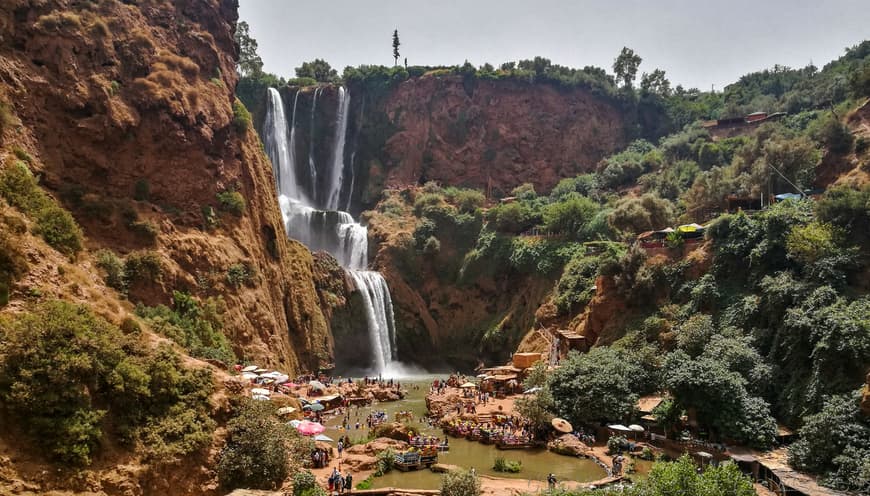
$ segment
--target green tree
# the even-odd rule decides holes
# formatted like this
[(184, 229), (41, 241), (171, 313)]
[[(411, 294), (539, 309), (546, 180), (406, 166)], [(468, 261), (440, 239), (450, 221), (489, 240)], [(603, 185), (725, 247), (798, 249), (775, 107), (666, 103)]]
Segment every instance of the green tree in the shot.
[(398, 59), (400, 56), (399, 48), (400, 42), (397, 28), (395, 29), (392, 38), (392, 43), (394, 62), (394, 66), (398, 65)]
[(301, 468), (302, 458), (309, 452), (311, 441), (302, 437), (293, 429), (272, 415), (274, 408), (269, 403), (246, 401), (238, 413), (229, 423), (226, 442), (220, 454), (217, 470), (221, 485), (228, 489), (240, 488), (265, 489), (272, 489), (280, 486), (290, 473), (291, 469)]
[(256, 77), (262, 74), (263, 62), (257, 52), (258, 48), (258, 42), (250, 35), (248, 22), (243, 21), (239, 21), (236, 27), (234, 38), (239, 48), (239, 55), (237, 64), (240, 75), (244, 77), (251, 76)]
[(668, 463), (656, 463), (651, 470), (647, 480), (641, 483), (641, 487), (639, 493), (645, 496), (670, 496), (674, 495), (687, 496), (754, 496), (756, 492), (750, 479), (743, 475), (734, 463), (726, 463), (718, 467), (709, 467), (702, 473), (698, 473), (695, 465), (688, 455), (683, 455), (676, 462)]
[(617, 79), (623, 82), (624, 87), (630, 89), (637, 75), (638, 68), (643, 59), (631, 49), (627, 47), (623, 47), (620, 53), (615, 60), (613, 65), (613, 69)]
[(562, 201), (548, 205), (543, 212), (543, 223), (545, 228), (552, 233), (562, 233), (572, 239), (579, 240), (585, 237), (585, 229), (599, 209), (598, 204), (587, 198), (575, 194)]
[(666, 76), (665, 71), (656, 68), (652, 73), (643, 73), (641, 79), (640, 88), (642, 92), (663, 96), (669, 96), (671, 92), (670, 83)]
[(608, 222), (614, 230), (631, 235), (636, 235), (646, 231), (659, 230), (671, 226), (674, 221), (674, 211), (673, 204), (669, 201), (651, 193), (646, 193), (639, 198), (635, 197), (627, 197), (620, 199), (616, 204), (616, 208), (608, 215)]
[(861, 390), (850, 393), (829, 397), (819, 412), (803, 418), (803, 425), (799, 431), (800, 439), (789, 448), (789, 460), (797, 469), (825, 475), (825, 483), (837, 488), (865, 494), (870, 490), (870, 420), (860, 412)]
[(299, 78), (310, 78), (320, 82), (335, 82), (338, 78), (338, 74), (336, 70), (331, 67), (329, 63), (322, 59), (316, 59), (309, 62), (303, 62), (301, 66), (295, 69), (296, 76)]
[(645, 373), (628, 353), (607, 347), (597, 347), (585, 354), (570, 353), (567, 359), (562, 361), (560, 366), (552, 375), (548, 385), (553, 397), (557, 413), (578, 425), (583, 423), (602, 421), (615, 421), (628, 418), (634, 410), (638, 397), (638, 382)]

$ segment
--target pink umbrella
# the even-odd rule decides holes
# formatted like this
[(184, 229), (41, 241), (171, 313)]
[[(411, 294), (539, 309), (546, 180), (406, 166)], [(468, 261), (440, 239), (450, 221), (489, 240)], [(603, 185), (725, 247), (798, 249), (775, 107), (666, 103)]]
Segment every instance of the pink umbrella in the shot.
[(304, 435), (309, 436), (313, 436), (324, 432), (325, 428), (322, 424), (308, 421), (304, 420), (296, 427), (297, 431)]

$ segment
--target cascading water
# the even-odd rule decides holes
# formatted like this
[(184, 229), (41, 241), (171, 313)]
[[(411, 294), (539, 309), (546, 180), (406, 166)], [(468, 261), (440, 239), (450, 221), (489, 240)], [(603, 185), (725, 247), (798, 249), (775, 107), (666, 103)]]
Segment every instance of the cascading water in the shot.
[(346, 141), (347, 127), (350, 99), (349, 93), (342, 87), (339, 88), (338, 102), (335, 127), (335, 134), (333, 142), (334, 146), (332, 156), (332, 162), (328, 177), (328, 187), (326, 198), (325, 208), (329, 210), (336, 210), (340, 208), (339, 205), (344, 176), (344, 152)]
[[(395, 338), (395, 327), (392, 303), (386, 279), (378, 272), (365, 270), (368, 263), (368, 247), (367, 229), (355, 221), (349, 213), (338, 210), (344, 178), (344, 154), (350, 97), (344, 88), (340, 87), (332, 161), (328, 176), (329, 186), (325, 200), (328, 208), (323, 210), (314, 207), (308, 199), (324, 201), (317, 193), (316, 170), (313, 151), (309, 152), (308, 165), (312, 188), (308, 193), (296, 182), (296, 108), (299, 92), (295, 95), (288, 140), (287, 123), (283, 103), (277, 90), (270, 88), (264, 131), (267, 143), (266, 149), (275, 169), (280, 205), (287, 234), (307, 245), (310, 249), (328, 251), (346, 269), (360, 294), (365, 307), (369, 340), (373, 352), (375, 371), (379, 374), (399, 372), (394, 362)], [(316, 88), (312, 104), (311, 127), (309, 150), (313, 150), (314, 111), (320, 88)]]
[(310, 192), (311, 197), (315, 202), (318, 200), (317, 195), (318, 185), (317, 176), (317, 171), (314, 157), (315, 129), (315, 119), (317, 103), (317, 98), (321, 88), (317, 87), (314, 92), (312, 102), (309, 128), (310, 132), (309, 149), (308, 163), (310, 182)]

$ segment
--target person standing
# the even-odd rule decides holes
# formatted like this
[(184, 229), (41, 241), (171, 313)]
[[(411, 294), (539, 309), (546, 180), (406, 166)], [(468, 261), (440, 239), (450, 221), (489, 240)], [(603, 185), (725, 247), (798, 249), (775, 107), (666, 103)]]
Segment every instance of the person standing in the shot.
[(340, 460), (343, 451), (344, 445), (343, 441), (341, 440), (339, 440), (337, 446), (338, 454)]
[(350, 471), (347, 471), (347, 473), (345, 479), (345, 488), (347, 492), (352, 492), (353, 488), (353, 479), (352, 475)]
[(551, 491), (555, 489), (555, 486), (557, 481), (556, 477), (553, 473), (549, 473), (547, 477), (548, 486)]

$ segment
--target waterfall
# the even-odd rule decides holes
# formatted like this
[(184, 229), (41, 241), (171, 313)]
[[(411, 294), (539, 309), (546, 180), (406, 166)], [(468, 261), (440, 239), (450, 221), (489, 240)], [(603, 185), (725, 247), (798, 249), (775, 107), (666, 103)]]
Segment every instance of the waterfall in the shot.
[(366, 316), (369, 332), (369, 337), (375, 352), (376, 368), (378, 372), (384, 372), (393, 361), (392, 351), (395, 347), (395, 327), (392, 303), (387, 283), (380, 273), (372, 271), (353, 270), (349, 272), (355, 283), (356, 288), (360, 291), (367, 311)]
[(346, 140), (348, 116), (349, 112), (350, 97), (349, 93), (343, 87), (339, 87), (339, 93), (335, 124), (335, 134), (333, 142), (334, 146), (332, 156), (332, 162), (327, 179), (329, 181), (326, 193), (326, 201), (325, 208), (335, 210), (339, 208), (340, 199), (344, 176), (344, 151)]
[[(348, 120), (350, 96), (345, 88), (340, 88), (331, 166), (325, 178), (328, 182), (327, 196), (318, 195), (317, 174), (314, 156), (315, 140), (314, 131), (316, 102), (321, 88), (315, 89), (312, 102), (308, 170), (311, 179), (309, 191), (297, 182), (296, 139), (296, 109), (300, 91), (295, 94), (289, 134), (283, 103), (277, 90), (270, 88), (264, 133), (267, 153), (273, 163), (281, 211), (287, 235), (302, 242), (313, 251), (321, 250), (330, 253), (352, 278), (364, 304), (367, 330), (374, 357), (375, 372), (379, 374), (390, 373), (405, 373), (398, 363), (393, 361), (396, 346), (394, 315), (388, 284), (380, 273), (366, 270), (368, 263), (368, 239), (366, 227), (356, 222), (348, 212), (338, 210), (344, 181), (344, 153)], [(352, 193), (354, 177), (352, 173), (349, 197)], [(315, 206), (324, 203), (327, 209), (320, 209)], [(351, 168), (355, 153), (351, 151)], [(348, 197), (347, 209), (351, 203)]]
[(310, 135), (308, 163), (310, 182), (310, 197), (316, 202), (318, 199), (317, 192), (318, 188), (317, 173), (314, 156), (315, 130), (315, 119), (317, 102), (317, 98), (321, 88), (317, 87), (314, 92), (311, 110), (309, 130)]
[(288, 144), (288, 129), (284, 106), (279, 92), (273, 88), (269, 88), (264, 130), (264, 137), (266, 152), (272, 162), (278, 190), (294, 198), (299, 198), (299, 190), (294, 173), (293, 160)]

